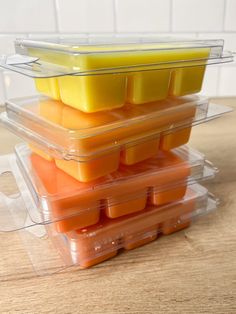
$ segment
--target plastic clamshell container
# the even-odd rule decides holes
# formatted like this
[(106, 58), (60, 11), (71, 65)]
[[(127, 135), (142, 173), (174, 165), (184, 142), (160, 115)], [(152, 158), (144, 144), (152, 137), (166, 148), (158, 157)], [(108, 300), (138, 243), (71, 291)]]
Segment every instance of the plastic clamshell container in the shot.
[(185, 147), (176, 149), (171, 152), (161, 152), (154, 158), (147, 161), (130, 167), (122, 166), (118, 171), (113, 174), (91, 183), (81, 183), (71, 177), (56, 167), (54, 163), (46, 160), (31, 152), (26, 144), (17, 144), (16, 150), (17, 163), (33, 199), (34, 199), (37, 206), (39, 216), (35, 219), (33, 214), (30, 215), (32, 220), (38, 223), (45, 223), (54, 222), (54, 227), (57, 232), (65, 232), (82, 228), (99, 223), (100, 219), (104, 215), (110, 219), (116, 218), (144, 210), (148, 206), (161, 206), (164, 204), (180, 200), (185, 194), (188, 185), (194, 184), (198, 180), (205, 180), (214, 177), (216, 170), (209, 162), (205, 160), (204, 156), (191, 148)]
[(208, 190), (199, 185), (192, 185), (187, 191), (183, 199), (179, 201), (162, 206), (157, 207), (149, 206), (142, 212), (113, 220), (105, 217), (96, 225), (90, 227), (67, 233), (65, 241), (72, 258), (73, 263), (80, 265), (81, 268), (87, 268), (115, 256), (120, 248), (127, 250), (133, 249), (148, 243), (156, 239), (159, 234), (167, 235), (190, 226), (192, 217), (203, 212), (208, 206)]
[(60, 102), (38, 97), (32, 97), (8, 101), (6, 105), (6, 115), (2, 114), (2, 120), (10, 129), (30, 143), (32, 149), (47, 160), (54, 158), (58, 167), (81, 182), (88, 182), (116, 171), (120, 164), (131, 165), (155, 156), (159, 150), (169, 150), (187, 143), (190, 136), (192, 124), (206, 118), (208, 110), (208, 100), (197, 96), (186, 96), (181, 98), (169, 99), (162, 102), (153, 103), (148, 106), (144, 105), (136, 106), (128, 105), (122, 108), (107, 112), (94, 113), (89, 115), (67, 106)]
[(131, 38), (123, 37), (89, 38), (61, 37), (56, 38), (34, 39), (19, 39), (15, 41), (16, 53), (30, 56), (29, 61), (20, 69), (19, 62), (10, 68), (19, 72), (29, 73), (29, 67), (32, 68), (30, 75), (35, 78), (36, 87), (38, 91), (54, 99), (59, 100), (68, 105), (85, 112), (95, 112), (122, 107), (125, 103), (142, 104), (165, 99), (169, 96), (181, 96), (199, 92), (202, 86), (206, 65), (212, 63), (219, 63), (223, 60), (223, 40), (186, 40), (166, 38)]
[[(14, 233), (22, 244), (22, 251), (28, 254), (31, 272), (30, 275), (32, 278), (32, 269), (39, 275), (45, 275), (57, 273), (73, 266), (84, 268), (90, 267), (116, 255), (119, 249), (130, 250), (150, 242), (156, 239), (162, 234), (166, 235), (188, 227), (196, 217), (202, 216), (210, 213), (217, 208), (218, 200), (204, 188), (199, 185), (194, 184), (189, 187), (183, 199), (176, 202), (160, 206), (148, 206), (144, 211), (115, 219), (110, 219), (103, 216), (99, 224), (76, 231), (72, 231), (65, 234), (56, 233), (51, 224), (40, 224), (34, 225), (31, 220), (31, 225), (26, 228), (25, 225), (30, 222), (29, 212), (37, 205), (31, 197), (25, 197), (29, 194), (21, 183), (20, 188), (20, 194), (15, 195), (14, 191), (9, 197), (1, 193), (0, 198), (1, 217), (0, 226), (1, 232), (8, 225), (20, 225), (24, 222), (24, 227)], [(1, 170), (5, 163), (14, 157), (13, 155), (0, 157)], [(18, 274), (22, 274), (22, 267), (20, 262), (10, 268), (16, 270)], [(3, 261), (6, 267), (2, 276), (6, 277), (9, 273), (9, 261)], [(24, 279), (26, 275), (26, 265), (23, 265)], [(16, 272), (14, 272), (14, 279), (16, 275)]]

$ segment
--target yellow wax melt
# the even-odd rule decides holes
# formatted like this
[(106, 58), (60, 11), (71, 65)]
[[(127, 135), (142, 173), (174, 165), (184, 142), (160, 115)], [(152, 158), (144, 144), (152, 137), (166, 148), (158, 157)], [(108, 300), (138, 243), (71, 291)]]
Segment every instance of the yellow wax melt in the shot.
[(117, 52), (113, 52), (109, 46), (89, 46), (87, 52), (85, 47), (73, 47), (73, 54), (60, 53), (56, 50), (50, 50), (31, 48), (29, 50), (29, 54), (36, 57), (45, 62), (53, 64), (66, 69), (70, 72), (83, 71), (83, 75), (79, 74), (69, 75), (59, 75), (58, 77), (40, 78), (36, 78), (36, 88), (42, 93), (75, 108), (88, 113), (112, 109), (122, 107), (125, 103), (140, 104), (166, 99), (168, 95), (179, 96), (200, 92), (205, 70), (205, 65), (210, 53), (210, 48), (194, 48), (190, 49), (178, 47), (173, 49), (167, 44), (163, 46), (147, 44), (140, 51), (140, 45), (133, 45), (132, 50), (129, 52), (129, 46), (121, 45), (116, 47)]

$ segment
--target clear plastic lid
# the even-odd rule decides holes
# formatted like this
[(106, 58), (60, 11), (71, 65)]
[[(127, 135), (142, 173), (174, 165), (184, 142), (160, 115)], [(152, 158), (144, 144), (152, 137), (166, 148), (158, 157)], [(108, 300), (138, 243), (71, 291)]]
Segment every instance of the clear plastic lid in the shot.
[[(66, 160), (87, 161), (94, 159), (102, 155), (114, 152), (124, 151), (124, 153), (132, 146), (142, 145), (142, 143), (153, 140), (187, 127), (204, 122), (217, 117), (232, 110), (229, 107), (213, 104), (208, 105), (208, 99), (198, 96), (187, 96), (143, 105), (136, 106), (128, 105), (123, 108), (109, 111), (87, 114), (47, 98), (37, 97), (20, 98), (6, 102), (6, 113), (1, 113), (1, 120), (6, 127), (30, 143), (36, 146), (53, 157)], [(176, 144), (178, 147), (180, 141), (178, 138)]]
[(16, 40), (15, 44), (17, 55), (11, 56), (2, 56), (0, 62), (0, 66), (29, 76), (37, 78), (61, 76), (70, 74), (83, 75), (132, 72), (195, 66), (230, 62), (234, 59), (231, 52), (223, 53), (223, 40), (194, 40), (158, 37), (149, 37), (131, 38), (123, 36), (115, 36), (97, 37), (87, 36), (79, 37), (68, 35), (61, 35), (43, 39), (36, 38), (26, 39), (21, 38)]
[[(17, 233), (22, 242), (22, 250), (28, 255), (32, 268), (25, 265), (21, 265), (21, 261), (11, 267), (14, 276), (21, 273), (23, 269), (25, 277), (29, 267), (32, 277), (32, 269), (39, 275), (46, 275), (62, 271), (73, 266), (78, 266), (82, 268), (90, 267), (116, 255), (119, 249), (123, 248), (129, 250), (155, 240), (161, 234), (166, 235), (188, 227), (196, 217), (210, 213), (217, 207), (218, 200), (204, 188), (196, 184), (189, 187), (183, 199), (177, 202), (158, 207), (148, 207), (142, 212), (125, 217), (111, 220), (104, 217), (100, 224), (79, 231), (75, 231), (65, 234), (58, 234), (51, 230), (51, 225), (46, 226), (40, 225), (32, 226)], [(11, 203), (7, 205), (9, 210), (16, 214), (24, 208), (19, 206), (19, 199), (11, 199)], [(3, 278), (9, 275), (9, 266), (12, 262), (11, 255), (6, 262), (6, 269), (1, 268)], [(12, 217), (17, 218), (14, 214)], [(34, 206), (34, 202), (30, 205)]]
[(166, 235), (185, 228), (189, 226), (193, 217), (198, 214), (205, 213), (208, 206), (208, 190), (199, 185), (192, 185), (187, 191), (183, 199), (178, 202), (170, 203), (165, 206), (159, 207), (147, 207), (143, 212), (124, 218), (113, 220), (105, 218), (97, 225), (80, 230), (71, 232), (67, 234), (65, 241), (68, 246), (74, 263), (79, 264), (82, 268), (86, 268), (92, 266), (117, 254), (119, 249), (123, 248), (127, 250), (133, 249), (156, 239), (159, 233)]
[[(191, 185), (198, 180), (210, 179), (215, 176), (216, 170), (210, 163), (206, 161), (203, 155), (187, 147), (180, 148), (170, 152), (161, 154), (149, 162), (129, 169), (124, 168), (113, 174), (90, 184), (80, 183), (56, 168), (54, 164), (45, 160), (31, 152), (25, 143), (16, 146), (16, 155), (2, 156), (0, 160), (1, 174), (9, 172), (14, 176), (20, 195), (15, 195), (17, 209), (12, 209), (10, 205), (12, 200), (6, 196), (2, 195), (1, 217), (1, 226), (0, 231), (10, 231), (29, 227), (36, 224), (49, 224), (53, 222), (54, 229), (60, 232), (65, 232), (98, 223), (102, 215), (113, 218), (129, 214), (138, 210), (143, 210), (147, 204), (161, 205), (182, 198), (186, 191), (187, 185)], [(13, 221), (12, 216), (17, 218)]]

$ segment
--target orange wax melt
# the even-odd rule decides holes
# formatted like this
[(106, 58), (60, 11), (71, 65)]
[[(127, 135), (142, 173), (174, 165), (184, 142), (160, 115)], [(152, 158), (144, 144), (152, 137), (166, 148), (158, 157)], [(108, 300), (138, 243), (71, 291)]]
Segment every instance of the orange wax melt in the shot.
[(193, 188), (189, 188), (183, 200), (165, 206), (159, 207), (148, 206), (144, 211), (124, 217), (112, 220), (104, 216), (101, 221), (96, 225), (76, 231), (71, 232), (67, 234), (69, 246), (73, 262), (84, 268), (90, 267), (116, 255), (119, 248), (123, 248), (129, 250), (145, 244), (155, 240), (160, 233), (169, 234), (188, 227), (191, 223), (191, 217), (197, 209), (207, 208), (207, 190), (196, 184)]
[[(68, 140), (62, 136), (62, 130), (66, 130), (73, 138), (70, 145), (73, 150), (81, 152), (81, 157), (63, 159), (56, 156), (54, 159), (57, 167), (64, 171), (79, 181), (84, 182), (88, 182), (104, 176), (117, 170), (120, 164), (128, 165), (132, 165), (152, 157), (156, 155), (159, 150), (168, 150), (182, 145), (188, 142), (191, 130), (190, 126), (184, 129), (172, 130), (168, 134), (162, 133), (166, 130), (182, 123), (191, 125), (196, 113), (197, 103), (191, 99), (177, 99), (155, 103), (150, 103), (147, 107), (143, 105), (137, 106), (127, 105), (126, 107), (108, 112), (101, 112), (88, 114), (72, 108), (65, 105), (60, 102), (50, 100), (50, 106), (46, 100), (38, 101), (38, 114), (44, 119), (42, 124), (32, 126), (32, 122), (24, 122), (30, 127), (34, 133), (38, 133), (49, 141), (51, 140), (63, 147), (69, 145)], [(61, 126), (58, 132), (53, 132), (50, 128), (44, 128), (44, 121), (51, 122)], [(35, 145), (31, 143), (31, 149), (38, 154), (47, 159), (50, 159), (50, 155), (41, 150)], [(34, 105), (28, 104), (26, 109), (30, 111), (34, 110)], [(73, 134), (75, 132), (81, 132), (81, 137), (77, 139)], [(93, 131), (93, 136), (87, 136)], [(123, 127), (119, 127), (122, 122)], [(145, 118), (149, 115), (149, 119)]]
[(199, 121), (205, 121), (208, 111), (208, 99), (193, 95), (176, 98), (169, 98), (163, 101), (159, 101), (137, 106), (128, 104), (121, 108), (110, 111), (103, 111), (88, 114), (71, 107), (65, 105), (61, 102), (42, 97), (29, 97), (17, 99), (7, 103), (7, 115), (3, 122), (28, 142), (33, 151), (48, 160), (55, 159), (56, 166), (81, 182), (89, 182), (117, 171), (121, 164), (130, 166), (156, 156), (159, 150), (169, 150), (182, 145), (188, 142), (192, 126)]
[(20, 157), (23, 169), (30, 174), (31, 189), (35, 191), (43, 215), (54, 221), (58, 232), (66, 232), (71, 230), (83, 228), (98, 223), (102, 214), (110, 218), (115, 218), (141, 211), (147, 206), (158, 205), (158, 206), (179, 200), (184, 196), (187, 185), (194, 181), (195, 177), (190, 175), (193, 173), (199, 178), (203, 175), (204, 163), (204, 157), (190, 148), (182, 147), (169, 152), (159, 151), (156, 157), (140, 163), (130, 166), (121, 165), (118, 171), (112, 174), (88, 183), (79, 182), (64, 172), (57, 168), (54, 161), (48, 161), (35, 154), (31, 154), (26, 145), (22, 144), (17, 146), (16, 151)]

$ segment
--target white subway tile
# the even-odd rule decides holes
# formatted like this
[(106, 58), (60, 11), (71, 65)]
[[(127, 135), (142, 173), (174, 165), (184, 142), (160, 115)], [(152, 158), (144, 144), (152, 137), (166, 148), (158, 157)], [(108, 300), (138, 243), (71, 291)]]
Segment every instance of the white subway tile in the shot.
[(18, 34), (20, 35), (1, 35), (0, 33), (0, 54), (13, 54), (15, 53), (14, 42), (16, 38), (25, 37), (28, 35)]
[(22, 0), (18, 1), (14, 0), (0, 0), (0, 32), (9, 33), (34, 32), (51, 32), (55, 31), (55, 17), (54, 4), (53, 0)]
[(225, 33), (221, 32), (223, 33), (201, 33), (199, 34), (199, 38), (206, 39), (224, 39), (224, 49), (229, 50), (236, 51), (236, 32), (234, 33)]
[(201, 93), (202, 94), (208, 96), (216, 96), (218, 93), (217, 87), (218, 87), (219, 72), (219, 68), (215, 66), (208, 66), (206, 69), (205, 75), (203, 83), (203, 87)]
[(121, 38), (135, 40), (144, 42), (147, 41), (151, 40), (152, 41), (164, 39), (163, 40), (169, 39), (170, 40), (176, 39), (181, 41), (182, 40), (195, 39), (197, 38), (197, 34), (195, 33), (173, 33), (169, 32), (155, 33), (140, 33), (142, 32), (136, 33), (129, 33), (125, 32), (127, 33), (118, 33), (114, 36), (117, 38)]
[(17, 36), (8, 36), (0, 35), (0, 54), (14, 54), (15, 51), (14, 46), (14, 41), (16, 37)]
[(170, 29), (170, 1), (168, 0), (162, 1), (164, 0), (116, 0), (116, 11), (117, 31), (120, 32), (168, 32)]
[(221, 31), (223, 28), (224, 2), (224, 0), (173, 0), (173, 6), (172, 11), (173, 19), (172, 21), (173, 31), (193, 32), (212, 31)]
[(14, 72), (4, 71), (3, 74), (4, 83), (6, 94), (6, 98), (8, 99), (18, 97), (23, 97), (37, 94), (34, 84), (34, 83), (33, 79), (23, 75)]
[(225, 21), (225, 30), (228, 31), (236, 31), (236, 1), (234, 0), (226, 0), (226, 4)]
[(177, 38), (179, 40), (184, 39), (182, 40), (195, 39), (197, 38), (197, 33), (179, 33), (173, 32), (175, 33), (169, 32), (167, 33), (154, 33), (156, 34), (150, 33), (146, 33), (142, 35), (142, 37), (146, 37), (155, 39), (156, 38)]
[(52, 38), (52, 39), (61, 35), (58, 33), (51, 33), (53, 34), (47, 33), (31, 33), (33, 34), (29, 34), (27, 35), (29, 39), (41, 39), (39, 40), (47, 38), (48, 39)]
[(181, 40), (182, 38), (185, 39), (196, 39), (197, 37), (197, 33), (191, 32), (193, 33), (189, 32), (190, 33), (186, 32), (187, 33), (183, 32), (178, 33), (176, 32), (172, 32), (174, 33), (170, 33), (170, 36), (178, 38)]
[(229, 66), (229, 65), (220, 68), (220, 74), (219, 91), (219, 95), (222, 96), (236, 96), (236, 66)]
[(114, 31), (114, 21), (113, 0), (57, 0), (57, 11), (59, 27), (59, 32), (110, 32)]
[(5, 99), (5, 91), (4, 87), (3, 76), (1, 72), (0, 73), (0, 106), (4, 105)]

